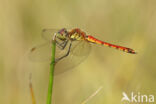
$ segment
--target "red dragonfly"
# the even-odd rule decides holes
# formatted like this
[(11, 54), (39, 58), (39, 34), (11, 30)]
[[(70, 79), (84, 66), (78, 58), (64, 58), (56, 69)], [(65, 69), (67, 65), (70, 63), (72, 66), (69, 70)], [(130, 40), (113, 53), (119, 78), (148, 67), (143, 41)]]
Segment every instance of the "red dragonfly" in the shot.
[(54, 35), (55, 33), (56, 40), (56, 44), (57, 48), (56, 53), (56, 59), (55, 61), (57, 62), (56, 66), (57, 68), (57, 65), (59, 70), (56, 68), (55, 73), (58, 73), (63, 72), (68, 69), (70, 69), (82, 62), (89, 54), (90, 50), (90, 46), (92, 43), (97, 44), (98, 44), (114, 48), (132, 54), (136, 54), (136, 53), (133, 49), (117, 45), (116, 45), (102, 41), (90, 35), (86, 35), (86, 33), (78, 28), (73, 29), (68, 31), (68, 30), (64, 28), (59, 30), (49, 29), (44, 29), (42, 33), (43, 33), (42, 36), (47, 40), (49, 40), (48, 44), (46, 43), (32, 48), (30, 52), (30, 56), (32, 60), (38, 60), (43, 61), (48, 59), (49, 60), (50, 60), (51, 52), (51, 42)]

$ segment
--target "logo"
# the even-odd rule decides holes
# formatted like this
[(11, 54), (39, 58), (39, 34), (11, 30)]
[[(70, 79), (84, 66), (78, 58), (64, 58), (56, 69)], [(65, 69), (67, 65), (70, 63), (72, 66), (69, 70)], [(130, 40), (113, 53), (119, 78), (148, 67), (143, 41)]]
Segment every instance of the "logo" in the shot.
[(132, 92), (131, 93), (130, 95), (129, 93), (129, 97), (124, 91), (122, 94), (123, 96), (121, 100), (121, 102), (124, 102), (124, 104), (137, 103), (154, 103), (154, 95), (150, 94), (149, 95), (143, 94), (142, 94), (139, 92), (136, 93)]

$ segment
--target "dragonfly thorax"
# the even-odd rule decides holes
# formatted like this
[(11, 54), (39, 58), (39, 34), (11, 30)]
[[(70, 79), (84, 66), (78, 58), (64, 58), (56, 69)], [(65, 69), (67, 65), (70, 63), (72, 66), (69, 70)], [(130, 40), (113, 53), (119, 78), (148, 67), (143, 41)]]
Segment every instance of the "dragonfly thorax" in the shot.
[(79, 40), (77, 41), (81, 40), (85, 40), (85, 38), (86, 36), (84, 32), (77, 28), (74, 29), (70, 31), (66, 31), (68, 30), (64, 28), (60, 30), (59, 30), (57, 34), (57, 38), (59, 38), (61, 40), (72, 40), (70, 41)]
[(78, 33), (73, 33), (75, 34), (71, 34), (70, 37), (71, 40), (79, 40), (77, 41), (82, 40), (85, 38), (80, 34)]

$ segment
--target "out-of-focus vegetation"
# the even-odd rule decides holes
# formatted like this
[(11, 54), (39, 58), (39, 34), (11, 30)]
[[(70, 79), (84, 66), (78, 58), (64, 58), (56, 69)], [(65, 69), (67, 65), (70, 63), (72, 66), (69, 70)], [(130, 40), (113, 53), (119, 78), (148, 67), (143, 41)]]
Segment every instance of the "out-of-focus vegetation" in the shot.
[(156, 54), (156, 46), (155, 48), (156, 40), (156, 0), (80, 0), (0, 0), (0, 94), (0, 104), (31, 104), (31, 98), (29, 90), (29, 73), (31, 71), (34, 90), (37, 101), (37, 104), (45, 104), (47, 95), (49, 68), (42, 64), (30, 70), (30, 66), (23, 61), (26, 53), (32, 46), (38, 43), (42, 43), (41, 32), (42, 28), (60, 28), (64, 27), (69, 28), (73, 28), (77, 27), (83, 29), (88, 33), (102, 40), (125, 46), (131, 47), (139, 53), (135, 55), (129, 54), (102, 46), (93, 45), (92, 50), (89, 56), (84, 62), (74, 69), (61, 74), (55, 77), (53, 99), (54, 104), (79, 104), (85, 100), (92, 93), (101, 86), (104, 88), (92, 99), (87, 104), (121, 104), (122, 92), (124, 91), (130, 94), (132, 91), (144, 94), (156, 94), (156, 67), (155, 63), (156, 59), (155, 52)]

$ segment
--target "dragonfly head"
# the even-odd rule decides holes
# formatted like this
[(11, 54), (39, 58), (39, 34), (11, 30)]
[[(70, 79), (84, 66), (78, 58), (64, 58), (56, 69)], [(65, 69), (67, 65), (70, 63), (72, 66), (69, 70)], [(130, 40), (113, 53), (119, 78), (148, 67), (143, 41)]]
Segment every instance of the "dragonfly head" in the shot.
[(68, 36), (68, 33), (66, 29), (64, 28), (62, 28), (62, 29), (58, 31), (57, 35), (57, 39), (58, 38), (61, 40), (66, 40)]

